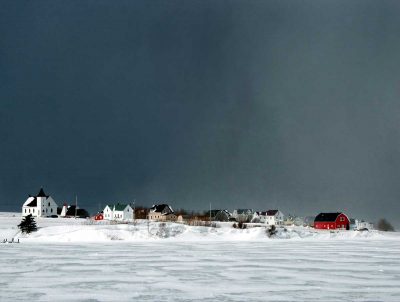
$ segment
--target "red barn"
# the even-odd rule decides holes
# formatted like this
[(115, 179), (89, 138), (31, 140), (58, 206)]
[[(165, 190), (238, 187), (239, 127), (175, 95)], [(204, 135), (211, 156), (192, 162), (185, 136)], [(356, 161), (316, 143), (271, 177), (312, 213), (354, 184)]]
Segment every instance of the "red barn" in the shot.
[(338, 212), (336, 213), (321, 213), (316, 216), (314, 222), (314, 228), (317, 229), (342, 229), (349, 230), (350, 222), (348, 217), (343, 213)]

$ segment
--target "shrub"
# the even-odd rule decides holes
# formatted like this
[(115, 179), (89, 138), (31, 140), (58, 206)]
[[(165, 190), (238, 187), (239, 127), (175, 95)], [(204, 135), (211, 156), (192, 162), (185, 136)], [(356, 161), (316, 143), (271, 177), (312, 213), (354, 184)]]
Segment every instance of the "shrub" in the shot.
[(242, 229), (246, 229), (247, 226), (246, 225), (244, 222), (240, 221), (238, 224), (238, 228)]
[(267, 228), (266, 232), (268, 236), (269, 237), (270, 237), (274, 236), (277, 232), (275, 225), (273, 225), (268, 229)]

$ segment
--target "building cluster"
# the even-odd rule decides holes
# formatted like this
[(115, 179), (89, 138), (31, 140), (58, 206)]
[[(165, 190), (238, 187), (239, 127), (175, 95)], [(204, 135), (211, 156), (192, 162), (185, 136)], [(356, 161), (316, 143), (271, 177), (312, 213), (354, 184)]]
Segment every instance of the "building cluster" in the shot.
[(60, 208), (53, 198), (45, 193), (42, 187), (38, 194), (34, 196), (29, 195), (28, 199), (23, 203), (22, 210), (22, 216), (26, 216), (31, 215), (34, 217), (51, 217), (55, 218), (60, 217), (77, 217), (84, 218), (89, 217), (89, 213), (84, 209), (77, 207), (77, 205), (69, 205), (65, 202)]
[[(95, 220), (104, 220), (122, 222), (128, 222), (138, 219), (147, 219), (153, 221), (169, 221), (184, 222), (189, 220), (208, 221), (250, 223), (264, 224), (270, 226), (299, 225), (314, 227), (316, 229), (324, 229), (333, 230), (337, 229), (346, 230), (366, 230), (373, 229), (373, 224), (362, 220), (351, 219), (344, 213), (340, 212), (328, 213), (321, 213), (314, 217), (307, 217), (303, 218), (290, 215), (284, 215), (281, 211), (276, 209), (263, 211), (255, 211), (252, 209), (235, 209), (232, 213), (225, 209), (207, 211), (204, 215), (195, 216), (191, 215), (175, 213), (170, 204), (157, 204), (148, 209), (142, 208), (136, 209), (129, 204), (117, 203), (106, 205), (104, 209), (92, 217)], [(36, 196), (29, 196), (22, 207), (22, 216), (31, 215), (35, 217), (89, 217), (88, 212), (83, 209), (79, 209), (76, 205), (70, 205), (64, 204), (63, 207), (59, 207), (52, 197), (44, 193), (42, 187)]]

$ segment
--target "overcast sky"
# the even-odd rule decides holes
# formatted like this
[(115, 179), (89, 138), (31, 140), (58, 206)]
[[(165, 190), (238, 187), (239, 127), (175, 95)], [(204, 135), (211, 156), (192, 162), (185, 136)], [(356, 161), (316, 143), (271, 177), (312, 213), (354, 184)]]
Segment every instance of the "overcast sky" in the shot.
[(77, 194), (80, 205), (92, 212), (110, 202), (133, 202), (147, 206), (160, 202), (168, 202), (175, 208), (207, 210), (211, 201), (213, 208), (253, 208), (259, 210), (279, 208), (286, 214), (314, 215), (322, 211), (345, 211), (349, 216), (376, 220), (382, 216), (398, 226), (400, 210), (400, 1), (203, 1), (0, 1), (0, 211), (19, 211), (28, 194), (36, 194), (41, 187), (59, 203), (72, 202)]

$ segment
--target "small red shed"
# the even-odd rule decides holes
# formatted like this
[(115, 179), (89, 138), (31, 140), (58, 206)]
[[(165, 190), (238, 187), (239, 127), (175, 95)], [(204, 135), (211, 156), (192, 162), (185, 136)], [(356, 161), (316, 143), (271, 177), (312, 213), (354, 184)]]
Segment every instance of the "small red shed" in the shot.
[(95, 215), (95, 220), (103, 220), (104, 219), (103, 214), (104, 213), (99, 213)]
[(350, 223), (349, 219), (345, 214), (340, 212), (335, 212), (337, 213), (321, 213), (316, 216), (314, 222), (314, 228), (317, 229), (342, 229), (349, 230), (350, 228)]

